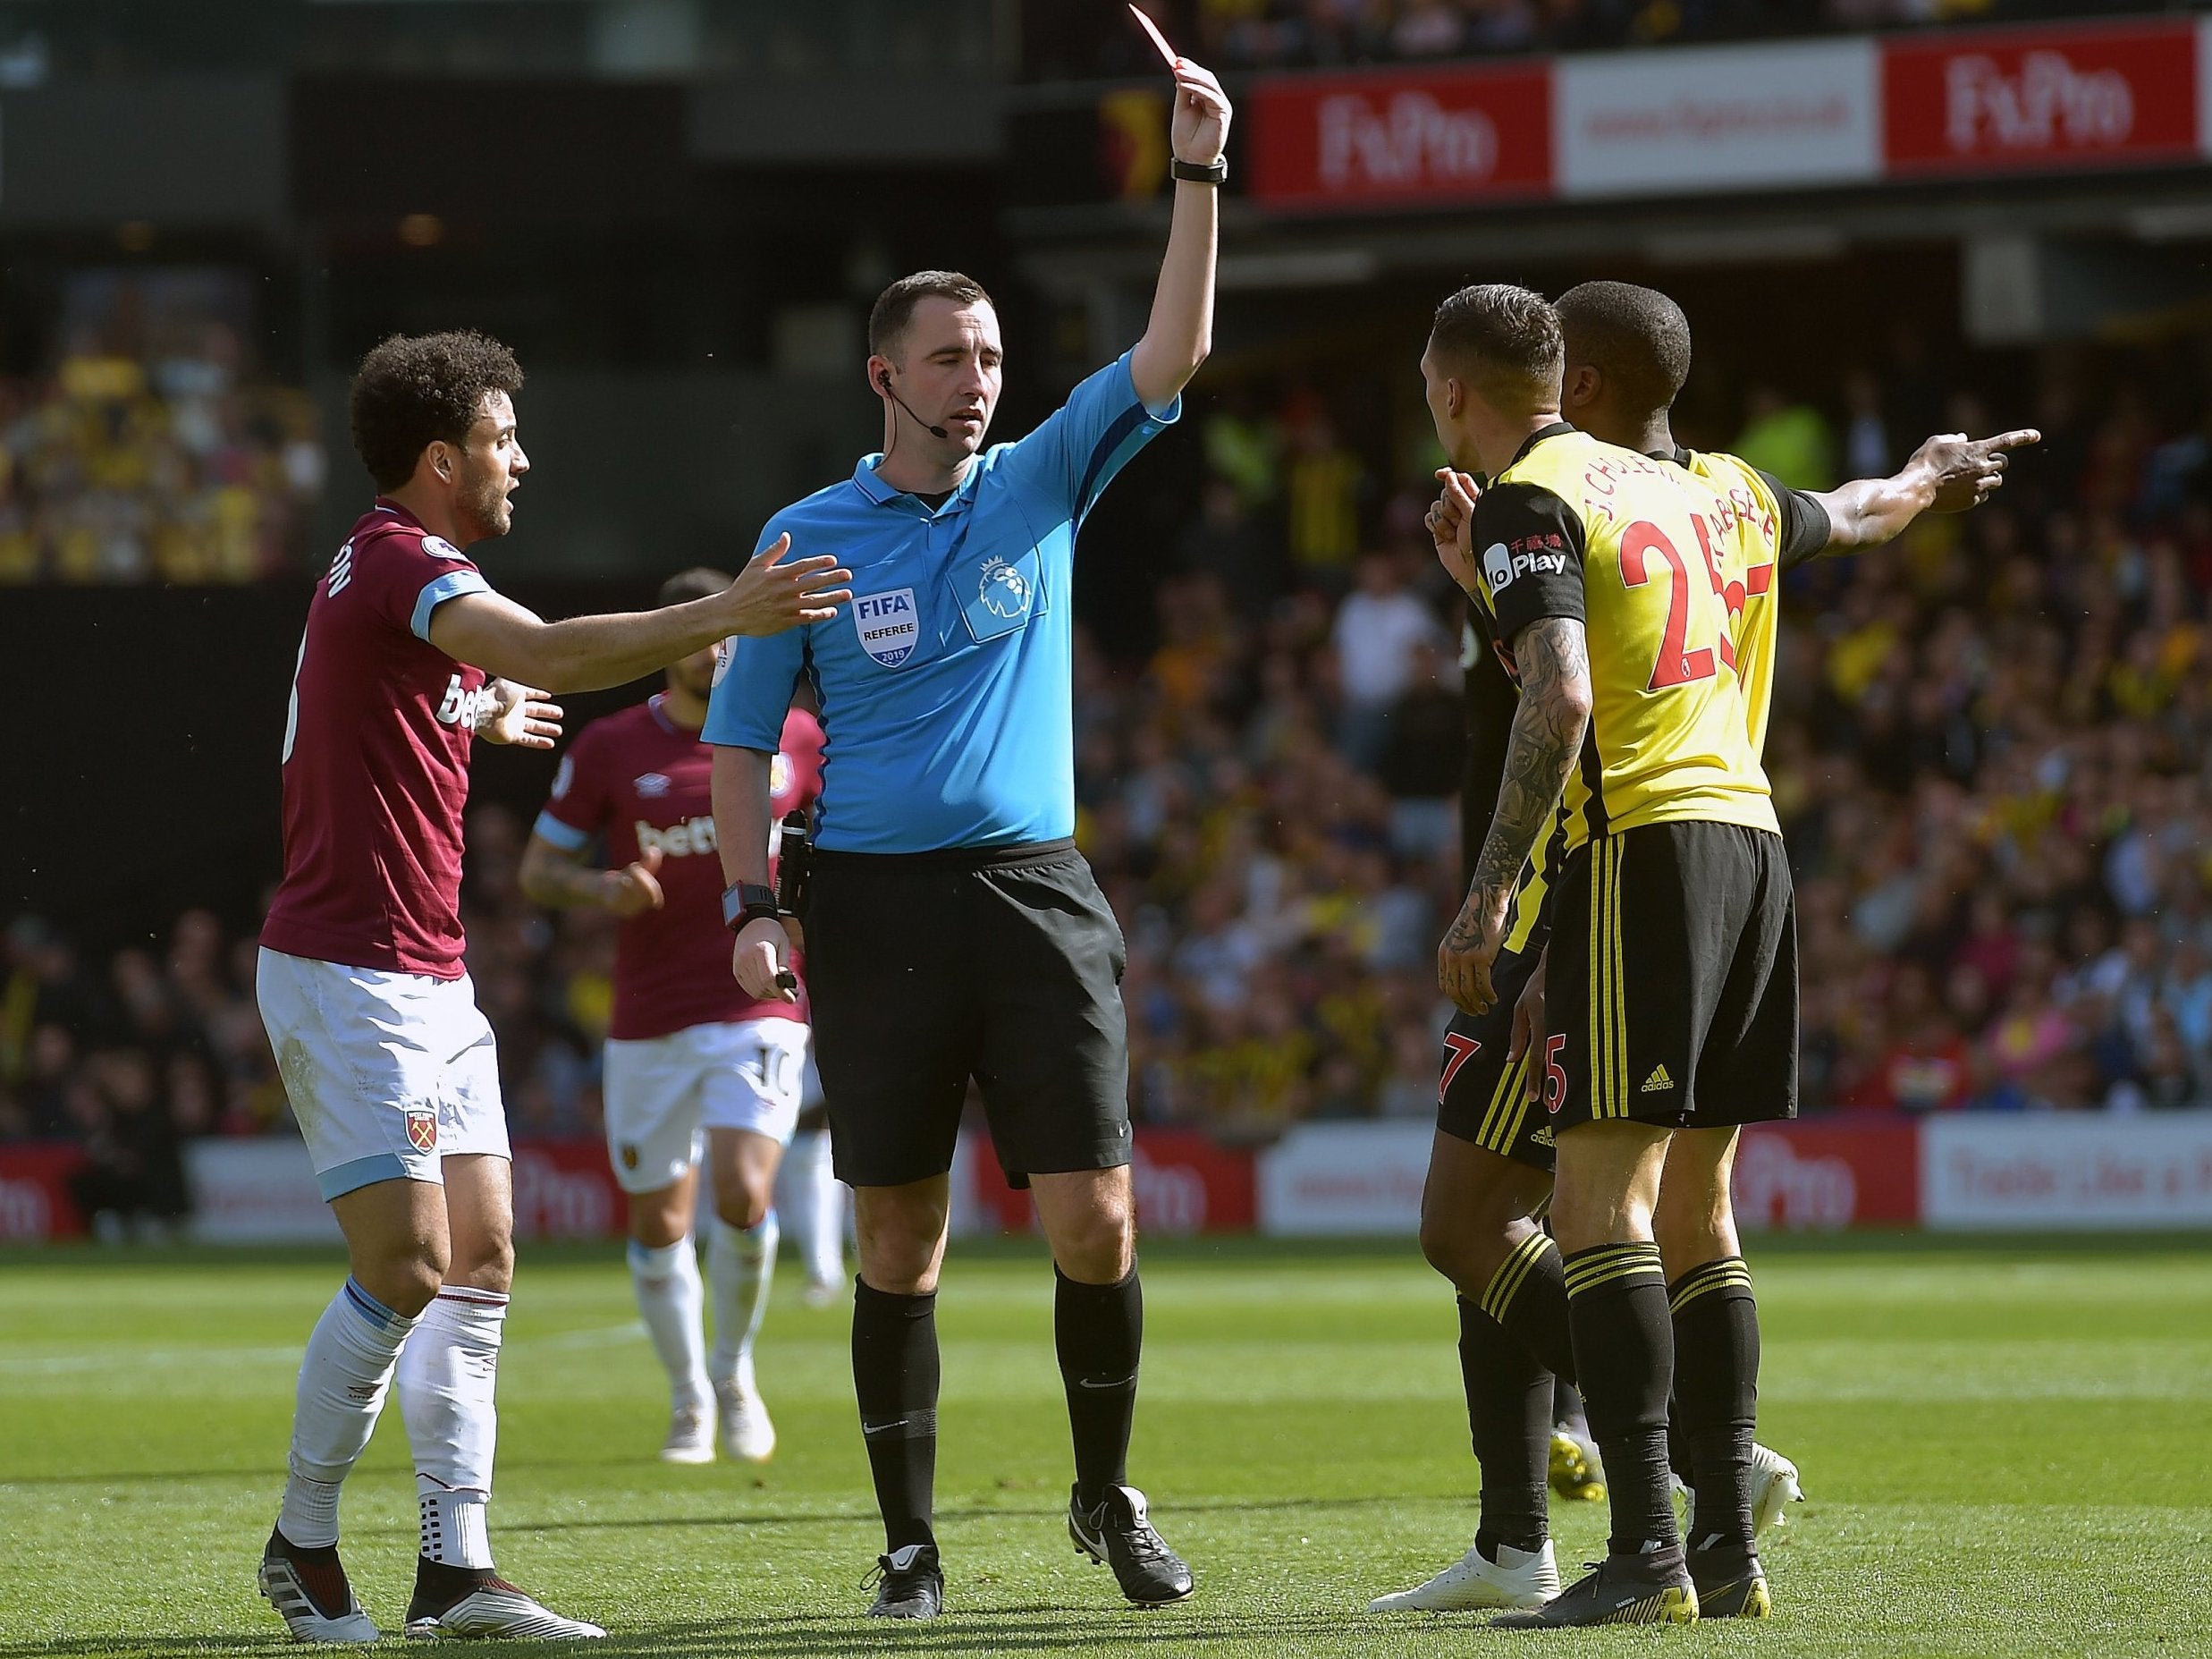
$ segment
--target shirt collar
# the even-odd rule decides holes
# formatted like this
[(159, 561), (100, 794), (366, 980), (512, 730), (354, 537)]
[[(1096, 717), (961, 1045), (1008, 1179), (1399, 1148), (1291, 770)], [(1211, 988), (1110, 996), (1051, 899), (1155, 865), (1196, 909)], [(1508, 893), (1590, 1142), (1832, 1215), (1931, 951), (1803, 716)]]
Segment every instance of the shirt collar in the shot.
[(959, 483), (941, 508), (933, 511), (926, 502), (910, 493), (898, 490), (881, 478), (877, 470), (886, 457), (878, 452), (863, 457), (856, 467), (852, 482), (866, 499), (876, 505), (899, 505), (912, 515), (926, 519), (964, 508), (971, 498), (976, 480), (983, 471), (980, 457), (974, 458)]
[(1550, 438), (1577, 430), (1570, 423), (1559, 419), (1532, 432), (1516, 452), (1507, 470), (1525, 459), (1537, 445)]
[(375, 500), (373, 511), (394, 517), (402, 523), (419, 530), (426, 529), (412, 512), (389, 497), (380, 495)]

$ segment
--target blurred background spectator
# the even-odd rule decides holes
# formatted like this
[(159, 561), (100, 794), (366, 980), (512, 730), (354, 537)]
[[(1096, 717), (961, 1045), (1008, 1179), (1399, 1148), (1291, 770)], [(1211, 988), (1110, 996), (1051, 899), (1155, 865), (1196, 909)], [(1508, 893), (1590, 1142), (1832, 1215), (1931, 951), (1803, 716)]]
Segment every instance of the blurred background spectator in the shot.
[(186, 267), (136, 272), (87, 270), (70, 279), (50, 370), (30, 378), (0, 378), (0, 584), (36, 582), (205, 584), (242, 582), (302, 571), (308, 517), (323, 489), (326, 464), (313, 404), (302, 389), (262, 384), (249, 372), (241, 342), (250, 301), (236, 272)]

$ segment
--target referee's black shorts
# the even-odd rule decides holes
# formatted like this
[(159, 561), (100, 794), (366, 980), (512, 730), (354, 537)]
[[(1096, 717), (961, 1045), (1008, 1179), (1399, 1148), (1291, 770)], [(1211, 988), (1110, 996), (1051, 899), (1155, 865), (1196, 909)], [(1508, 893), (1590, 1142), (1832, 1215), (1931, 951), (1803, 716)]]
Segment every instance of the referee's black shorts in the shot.
[(1127, 959), (1120, 930), (1087, 865), (1069, 840), (1014, 847), (891, 855), (817, 851), (802, 912), (817, 1062), (830, 1116), (836, 1174), (852, 1186), (898, 1186), (949, 1172), (970, 1078), (981, 1090), (999, 1162), (1017, 1187), (1032, 1175), (1112, 1168), (1130, 1162), (1126, 1020), (1119, 986)]
[(1560, 1136), (1584, 1122), (1626, 1120), (1669, 1129), (1717, 1128), (1794, 1117), (1796, 1110), (1799, 987), (1794, 893), (1781, 836), (1771, 832), (1717, 821), (1658, 823), (1597, 837), (1567, 855), (1555, 889), (1547, 995), (1552, 1116)]

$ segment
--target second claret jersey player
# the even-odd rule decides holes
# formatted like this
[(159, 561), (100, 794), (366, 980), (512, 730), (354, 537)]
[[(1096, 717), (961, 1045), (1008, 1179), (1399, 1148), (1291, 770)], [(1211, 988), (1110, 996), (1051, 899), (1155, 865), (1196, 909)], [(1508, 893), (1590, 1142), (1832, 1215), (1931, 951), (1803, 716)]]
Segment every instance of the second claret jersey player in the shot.
[[(672, 1462), (707, 1461), (715, 1452), (757, 1462), (773, 1453), (776, 1434), (755, 1379), (754, 1342), (764, 1309), (781, 1233), (772, 1198), (779, 1164), (798, 1123), (809, 1065), (806, 1001), (756, 1000), (732, 980), (720, 909), (721, 876), (710, 791), (711, 750), (699, 733), (720, 657), (713, 648), (671, 665), (666, 691), (585, 728), (564, 758), (526, 855), (522, 876), (527, 893), (543, 904), (605, 908), (619, 917), (612, 1011), (604, 1060), (605, 1125), (613, 1173), (629, 1198), (631, 1274), (639, 1310), (671, 1381), (672, 1418), (662, 1456)], [(771, 789), (775, 820), (810, 807), (819, 791), (822, 732), (810, 713), (793, 707), (785, 719)], [(700, 1162), (708, 1164), (713, 1202), (703, 1286), (691, 1235)], [(671, 578), (662, 597), (671, 604), (728, 583), (718, 572), (695, 571)], [(702, 1316), (711, 1298), (714, 1343), (705, 1348)], [(588, 859), (597, 842), (605, 868)]]

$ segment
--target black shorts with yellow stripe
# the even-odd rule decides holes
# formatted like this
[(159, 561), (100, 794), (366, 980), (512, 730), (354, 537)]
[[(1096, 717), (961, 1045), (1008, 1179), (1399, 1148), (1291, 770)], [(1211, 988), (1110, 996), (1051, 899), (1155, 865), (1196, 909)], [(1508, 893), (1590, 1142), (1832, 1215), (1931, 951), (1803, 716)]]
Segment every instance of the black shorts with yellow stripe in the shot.
[(1541, 1076), (1541, 1056), (1532, 1051), (1508, 1063), (1515, 1005), (1544, 949), (1543, 929), (1536, 928), (1520, 952), (1502, 952), (1493, 967), (1492, 980), (1498, 1001), (1481, 1017), (1458, 1011), (1447, 1028), (1439, 1089), (1438, 1129), (1444, 1132), (1548, 1173), (1553, 1167), (1552, 1129), (1541, 1101), (1533, 1098), (1529, 1079), (1532, 1069)]
[(1720, 1127), (1794, 1117), (1796, 1110), (1799, 987), (1794, 893), (1781, 837), (1770, 832), (1716, 821), (1647, 825), (1596, 837), (1567, 855), (1556, 892), (1548, 979), (1548, 1100), (1554, 1129), (1562, 1134), (1586, 1122), (1625, 1120), (1676, 1129)]

